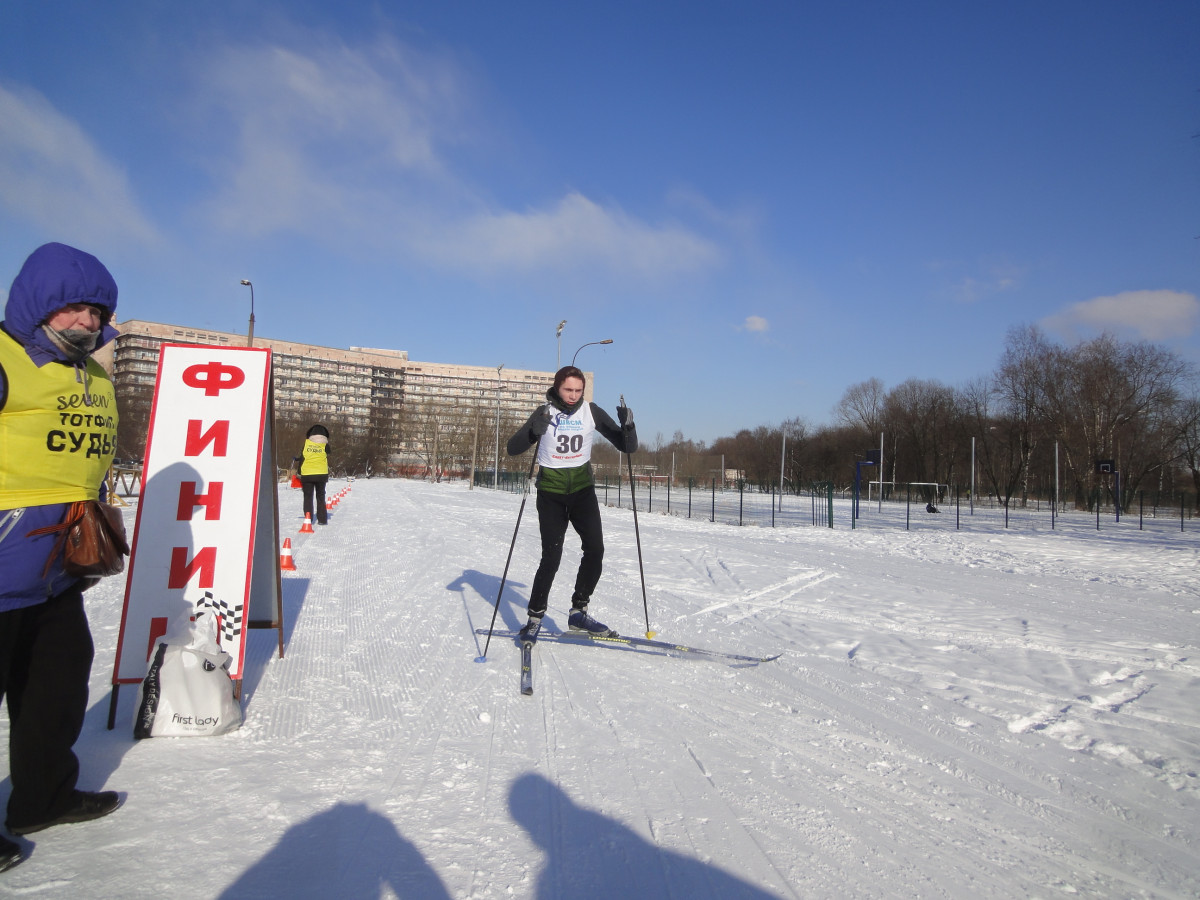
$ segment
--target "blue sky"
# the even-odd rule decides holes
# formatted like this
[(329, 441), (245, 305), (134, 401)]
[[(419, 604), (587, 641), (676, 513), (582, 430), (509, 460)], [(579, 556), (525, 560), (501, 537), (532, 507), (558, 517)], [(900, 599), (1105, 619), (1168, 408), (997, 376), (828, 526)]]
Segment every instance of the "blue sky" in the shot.
[(6, 290), (26, 254), (42, 242), (59, 239), (98, 254), (121, 287), (119, 316), (244, 332), (253, 280), (257, 335), (312, 343), (404, 349), (416, 360), (553, 370), (561, 319), (563, 363), (584, 343), (612, 337), (614, 345), (583, 349), (578, 363), (596, 372), (597, 401), (611, 408), (624, 393), (645, 440), (679, 431), (700, 441), (797, 416), (823, 424), (847, 386), (877, 376), (890, 388), (914, 376), (959, 385), (994, 369), (1009, 327), (1036, 322), (1067, 343), (1107, 329), (1126, 339), (1150, 339), (1200, 361), (1200, 2), (618, 2), (586, 5), (544, 2), (110, 2), (0, 2), (0, 290)]

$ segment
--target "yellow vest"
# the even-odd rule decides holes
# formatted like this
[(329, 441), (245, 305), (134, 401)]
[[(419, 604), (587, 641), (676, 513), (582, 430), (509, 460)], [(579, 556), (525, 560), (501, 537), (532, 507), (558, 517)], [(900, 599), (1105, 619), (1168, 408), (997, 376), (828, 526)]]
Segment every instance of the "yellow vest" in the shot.
[(118, 416), (112, 382), (101, 366), (89, 358), (86, 363), (89, 380), (85, 394), (84, 385), (77, 382), (77, 368), (52, 361), (38, 368), (18, 342), (0, 329), (0, 363), (7, 387), (7, 396), (0, 410), (0, 510), (94, 499), (114, 457)]
[(327, 452), (327, 444), (313, 441), (306, 439), (302, 453), (302, 460), (299, 471), (299, 475), (309, 475), (328, 474), (329, 470)]

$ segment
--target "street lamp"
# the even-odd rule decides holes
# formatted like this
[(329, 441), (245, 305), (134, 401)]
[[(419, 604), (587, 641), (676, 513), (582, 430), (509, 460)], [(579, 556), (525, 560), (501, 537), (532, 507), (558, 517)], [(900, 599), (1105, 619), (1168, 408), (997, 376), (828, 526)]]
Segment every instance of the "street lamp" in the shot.
[(586, 343), (578, 348), (573, 357), (571, 365), (574, 366), (578, 354), (584, 347), (594, 345), (605, 345), (614, 343), (612, 338), (599, 341)]
[(561, 320), (557, 327), (556, 333), (558, 352), (557, 351), (556, 370), (561, 367), (561, 338), (564, 326), (567, 324), (566, 320)]
[(500, 424), (500, 400), (501, 374), (504, 364), (500, 364), (497, 368), (497, 384), (496, 395), (497, 415), (495, 440), (494, 473), (494, 488), (498, 488), (498, 471)]
[(243, 278), (239, 284), (250, 287), (251, 304), (251, 309), (249, 319), (248, 334), (246, 347), (252, 347), (253, 343), (255, 318), (254, 311), (254, 292), (252, 282)]

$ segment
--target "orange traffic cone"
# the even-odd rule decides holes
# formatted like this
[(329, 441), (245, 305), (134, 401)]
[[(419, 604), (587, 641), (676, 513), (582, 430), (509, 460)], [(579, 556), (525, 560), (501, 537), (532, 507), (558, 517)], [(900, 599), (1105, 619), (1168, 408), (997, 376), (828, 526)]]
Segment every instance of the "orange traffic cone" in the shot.
[(314, 533), (311, 520), (311, 514), (307, 513), (305, 515), (305, 520), (299, 531), (302, 534), (310, 534)]
[(280, 559), (280, 567), (281, 571), (297, 571), (293, 558), (290, 538), (285, 538), (282, 549)]

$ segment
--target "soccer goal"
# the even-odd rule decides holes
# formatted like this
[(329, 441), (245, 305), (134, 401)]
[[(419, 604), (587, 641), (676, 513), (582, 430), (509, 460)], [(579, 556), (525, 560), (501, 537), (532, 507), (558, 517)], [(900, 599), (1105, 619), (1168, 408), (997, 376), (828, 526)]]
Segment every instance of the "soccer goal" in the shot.
[(938, 505), (951, 497), (949, 484), (944, 484), (932, 482), (907, 482), (910, 503), (914, 495), (919, 499), (926, 502), (927, 512), (937, 512)]

